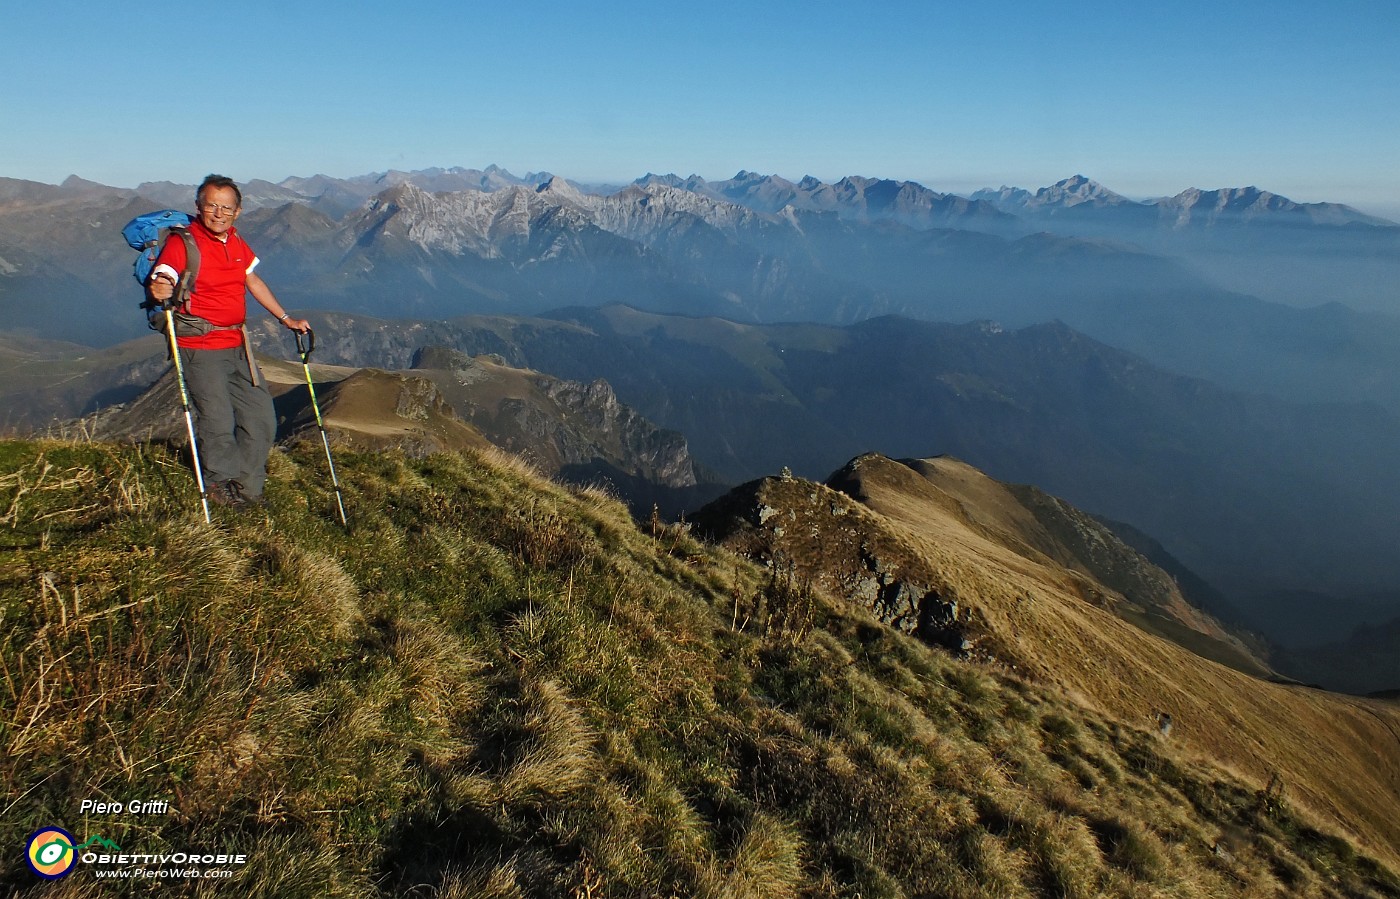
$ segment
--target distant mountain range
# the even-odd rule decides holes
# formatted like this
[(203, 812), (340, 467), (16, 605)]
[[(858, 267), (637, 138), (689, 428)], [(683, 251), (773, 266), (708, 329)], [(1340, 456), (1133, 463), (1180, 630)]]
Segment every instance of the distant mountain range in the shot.
[[(603, 377), (626, 406), (687, 438), (698, 461), (732, 482), (788, 466), (814, 477), (866, 450), (911, 457), (951, 452), (1003, 479), (1031, 483), (1149, 533), (1255, 616), (1277, 597), (1361, 598), (1330, 622), (1344, 629), (1394, 607), (1400, 573), (1388, 560), (1397, 513), (1387, 451), (1400, 437), (1400, 316), (1330, 302), (1362, 291), (1369, 306), (1399, 309), (1400, 227), (1336, 204), (1298, 204), (1254, 188), (1184, 192), (1170, 199), (1134, 202), (1080, 175), (1034, 192), (1009, 187), (961, 198), (909, 183), (848, 176), (832, 184), (744, 172), (726, 181), (652, 175), (604, 190), (540, 172), (520, 178), (495, 167), (248, 183), (241, 229), (263, 256), (263, 273), (289, 307), (314, 311), (336, 362), (408, 369), (426, 347), (499, 354), (510, 363), (586, 385)], [(157, 206), (189, 207), (193, 187), (161, 183), (119, 190), (74, 178), (58, 186), (0, 179), (0, 316), (27, 400), (11, 407), (7, 424), (22, 425), (133, 397), (158, 363), (133, 358), (99, 374), (40, 338), (103, 345), (144, 332), (120, 224)], [(1312, 272), (1345, 271), (1302, 308), (1223, 288), (1209, 270), (1216, 264), (1266, 298), (1273, 277), (1304, 290)], [(1312, 631), (1311, 599), (1289, 603), (1288, 633)], [(455, 321), (481, 313), (499, 317), (490, 325)]]
[(1396, 223), (1335, 203), (1298, 203), (1253, 186), (1215, 190), (1187, 189), (1173, 197), (1135, 202), (1084, 176), (1077, 175), (1033, 192), (1018, 188), (983, 189), (972, 194), (972, 200), (987, 203), (1004, 212), (1021, 217), (1046, 218), (1077, 216), (1086, 219), (1111, 211), (1123, 223), (1133, 223), (1140, 227), (1164, 227), (1176, 230), (1207, 228), (1226, 225), (1307, 226), (1343, 226), (1394, 227)]
[[(621, 303), (655, 311), (757, 322), (802, 321), (844, 324), (887, 313), (955, 323), (990, 318), (1010, 328), (1055, 320), (1168, 368), (1238, 388), (1309, 400), (1372, 400), (1400, 409), (1400, 379), (1390, 361), (1400, 349), (1400, 319), (1352, 308), (1400, 310), (1400, 227), (1335, 204), (1297, 204), (1255, 189), (1183, 193), (1172, 199), (1137, 204), (1079, 176), (1034, 193), (1008, 188), (963, 199), (909, 183), (850, 177), (833, 184), (743, 172), (726, 182), (652, 175), (605, 194), (542, 172), (519, 178), (492, 167), (249, 183), (241, 229), (265, 259), (263, 272), (284, 299), (298, 308), (431, 318), (473, 313), (534, 314), (567, 306)], [(150, 184), (128, 191), (74, 179), (56, 186), (0, 178), (0, 327), (51, 339), (103, 345), (140, 334), (136, 287), (127, 275), (131, 254), (114, 233), (128, 218), (157, 206), (189, 207), (190, 185)], [(1258, 299), (1301, 292), (1308, 309)]]

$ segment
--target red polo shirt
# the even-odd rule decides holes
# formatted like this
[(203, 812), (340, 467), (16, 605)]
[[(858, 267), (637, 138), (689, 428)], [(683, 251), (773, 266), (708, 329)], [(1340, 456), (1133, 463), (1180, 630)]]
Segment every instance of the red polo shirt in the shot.
[[(200, 267), (190, 296), (188, 312), (221, 327), (241, 325), (246, 319), (246, 279), (260, 261), (247, 244), (232, 227), (222, 241), (197, 220), (188, 227), (200, 253)], [(202, 336), (177, 338), (179, 346), (192, 349), (224, 349), (242, 346), (242, 336), (237, 327), (226, 330), (216, 330)], [(169, 266), (176, 273), (183, 271), (186, 259), (185, 243), (179, 239), (167, 240), (157, 261), (157, 266)]]

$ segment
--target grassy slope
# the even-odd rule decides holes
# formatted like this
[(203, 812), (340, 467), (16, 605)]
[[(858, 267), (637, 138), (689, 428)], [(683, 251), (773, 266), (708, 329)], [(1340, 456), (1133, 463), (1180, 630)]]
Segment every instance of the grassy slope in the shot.
[[(252, 855), (234, 883), (186, 884), (188, 894), (258, 896), (578, 896), (1397, 895), (1400, 879), (1346, 841), (1320, 831), (1290, 805), (1124, 721), (1069, 700), (1061, 688), (956, 661), (874, 622), (865, 612), (765, 581), (761, 572), (672, 528), (640, 533), (616, 502), (592, 492), (567, 492), (495, 455), (338, 455), (355, 530), (346, 534), (334, 520), (319, 444), (273, 456), (268, 513), (221, 514), (213, 528), (202, 524), (188, 473), (164, 448), (8, 442), (0, 445), (0, 774), (7, 790), (0, 842), (15, 847), (38, 825), (57, 823), (143, 853), (199, 845)], [(43, 896), (113, 895), (79, 871), (52, 888), (36, 884), (13, 850), (0, 863), (0, 887)], [(172, 799), (169, 817), (81, 819), (80, 799)]]
[[(947, 457), (903, 462), (959, 504), (960, 512), (970, 517), (969, 525), (985, 530), (988, 536), (1029, 558), (1043, 557), (1053, 563), (1095, 578), (1103, 585), (1127, 594), (1139, 594), (1144, 618), (1165, 618), (1179, 625), (1177, 631), (1196, 631), (1199, 645), (1216, 641), (1247, 673), (1272, 674), (1259, 660), (1248, 657), (1248, 651), (1217, 621), (1189, 604), (1169, 575), (1154, 566), (1139, 565), (1133, 555), (1105, 545), (1113, 537), (1100, 532), (1101, 525), (1061, 501), (1031, 487), (1004, 485), (956, 459)], [(1116, 604), (1120, 616), (1127, 604)]]
[(1400, 805), (1400, 709), (1390, 703), (1265, 682), (1200, 658), (1167, 641), (1156, 639), (1092, 602), (1080, 585), (1061, 569), (1009, 551), (964, 515), (962, 503), (949, 515), (949, 495), (904, 465), (877, 457), (864, 457), (859, 465), (864, 499), (943, 572), (957, 593), (982, 615), (1003, 646), (1014, 646), (1018, 662), (1038, 679), (1053, 682), (1120, 720), (1148, 722), (1157, 711), (1172, 714), (1175, 740), (1197, 754), (1222, 761), (1261, 784), (1277, 772), (1294, 796), (1324, 817), (1359, 832), (1373, 845), (1400, 847), (1395, 815)]

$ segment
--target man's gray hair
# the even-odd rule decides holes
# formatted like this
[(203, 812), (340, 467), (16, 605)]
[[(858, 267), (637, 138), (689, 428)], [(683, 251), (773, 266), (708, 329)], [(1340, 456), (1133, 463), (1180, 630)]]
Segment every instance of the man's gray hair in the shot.
[(196, 197), (197, 205), (202, 205), (204, 193), (207, 188), (228, 188), (233, 190), (237, 198), (237, 204), (241, 209), (242, 198), (241, 191), (238, 186), (232, 179), (225, 176), (214, 174), (208, 174), (197, 190)]

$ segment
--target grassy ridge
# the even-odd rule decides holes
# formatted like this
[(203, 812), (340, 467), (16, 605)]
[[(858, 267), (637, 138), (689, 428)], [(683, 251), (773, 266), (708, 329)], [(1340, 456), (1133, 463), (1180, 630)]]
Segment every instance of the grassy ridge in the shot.
[[(337, 455), (354, 529), (339, 528), (318, 445), (273, 456), (267, 512), (221, 514), (204, 526), (188, 473), (166, 448), (13, 441), (0, 444), (0, 769), (7, 795), (0, 840), (13, 847), (47, 823), (148, 853), (197, 848), (250, 855), (234, 880), (173, 887), (194, 896), (653, 896), (1400, 895), (1398, 878), (1345, 841), (1314, 828), (1282, 800), (1180, 756), (1158, 736), (1083, 710), (1048, 687), (949, 658), (879, 624), (866, 613), (774, 577), (673, 527), (635, 528), (622, 506), (596, 491), (567, 491), (498, 455)], [(13, 851), (0, 860), (0, 886), (26, 896), (136, 894), (144, 885), (98, 884), (82, 866), (55, 886), (40, 885)], [(170, 815), (80, 817), (85, 800), (170, 799)]]

